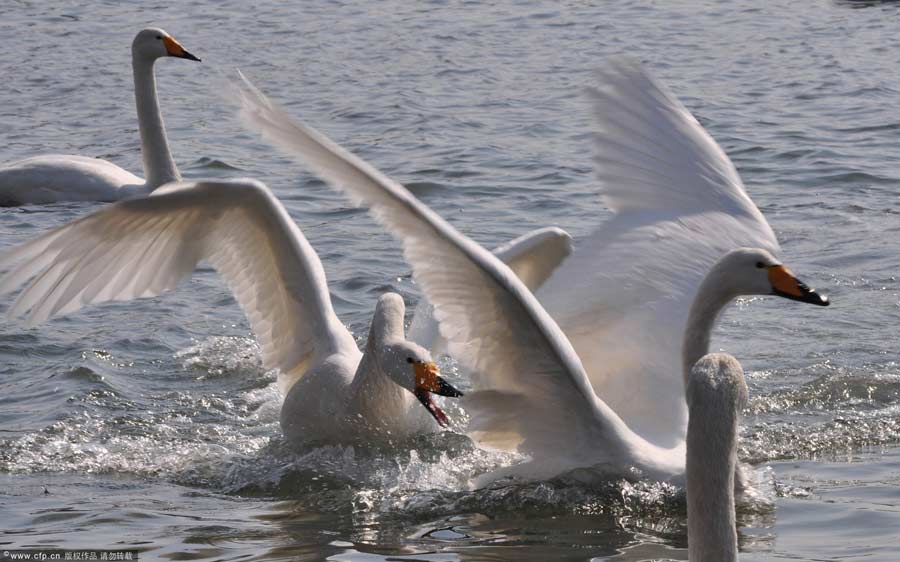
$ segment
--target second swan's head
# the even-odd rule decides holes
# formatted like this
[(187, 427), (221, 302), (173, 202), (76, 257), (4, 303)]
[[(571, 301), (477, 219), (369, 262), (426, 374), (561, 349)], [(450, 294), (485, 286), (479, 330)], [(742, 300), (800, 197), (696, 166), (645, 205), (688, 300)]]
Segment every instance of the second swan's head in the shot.
[(412, 393), (442, 427), (449, 425), (449, 419), (433, 400), (433, 394), (449, 397), (460, 397), (464, 395), (441, 377), (439, 371), (428, 350), (412, 341), (406, 339), (403, 327), (405, 305), (401, 296), (394, 293), (386, 293), (379, 298), (373, 323), (373, 330), (371, 335), (377, 348), (376, 354), (380, 370), (395, 383)]
[(431, 357), (428, 351), (411, 341), (399, 341), (387, 345), (382, 349), (381, 360), (381, 366), (384, 372), (397, 384), (413, 393), (418, 400), (442, 427), (449, 426), (449, 421), (446, 415), (434, 401), (432, 394), (448, 397), (461, 397), (463, 394), (446, 381), (440, 374), (438, 367)]
[(820, 294), (796, 278), (790, 270), (768, 251), (756, 248), (739, 248), (728, 253), (712, 268), (720, 274), (719, 281), (728, 284), (735, 294), (742, 295), (756, 294), (761, 295), (775, 295), (789, 299), (821, 306), (829, 306), (828, 297)]
[(169, 56), (191, 60), (199, 62), (201, 59), (186, 51), (177, 40), (165, 31), (159, 28), (146, 28), (138, 33), (133, 40), (132, 51), (135, 58), (139, 57), (150, 60)]

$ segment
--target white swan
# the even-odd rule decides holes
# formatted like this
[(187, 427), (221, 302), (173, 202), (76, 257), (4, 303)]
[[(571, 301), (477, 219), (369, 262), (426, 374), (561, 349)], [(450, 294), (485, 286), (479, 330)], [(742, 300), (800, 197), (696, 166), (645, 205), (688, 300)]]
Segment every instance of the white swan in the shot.
[[(569, 340), (513, 271), (492, 254), (456, 230), (396, 182), (312, 129), (295, 122), (247, 82), (241, 96), (244, 123), (310, 166), (321, 177), (371, 209), (374, 216), (402, 241), (406, 258), (413, 268), (413, 274), (432, 306), (451, 355), (471, 371), (474, 389), (464, 401), (472, 416), (470, 431), (478, 441), (496, 447), (519, 450), (532, 459), (504, 471), (532, 478), (547, 478), (575, 468), (600, 466), (619, 474), (634, 467), (653, 479), (667, 479), (685, 472), (685, 443), (661, 448), (638, 435), (593, 390), (580, 360)], [(772, 294), (824, 306), (829, 301), (796, 279), (771, 253), (763, 249), (738, 248), (724, 255), (706, 275), (691, 308), (683, 345), (684, 375), (707, 352), (711, 330), (721, 309), (741, 294)]]
[[(149, 196), (120, 202), (51, 231), (0, 256), (0, 294), (30, 281), (7, 312), (12, 316), (27, 313), (32, 324), (92, 303), (160, 295), (190, 274), (201, 259), (211, 263), (225, 279), (248, 318), (263, 351), (264, 367), (279, 370), (285, 397), (280, 420), (285, 436), (294, 443), (368, 441), (374, 438), (397, 439), (448, 424), (446, 417), (432, 399), (432, 393), (448, 396), (461, 395), (440, 377), (428, 351), (403, 337), (404, 304), (400, 296), (388, 292), (378, 300), (365, 352), (361, 353), (352, 336), (333, 312), (324, 271), (317, 255), (277, 198), (261, 183), (251, 180), (167, 184)], [(434, 419), (414, 405), (413, 394), (422, 403)]]
[(157, 28), (147, 28), (137, 33), (132, 44), (132, 61), (136, 103), (146, 181), (106, 160), (76, 155), (54, 155), (31, 157), (0, 167), (0, 205), (42, 204), (69, 201), (114, 201), (150, 193), (160, 185), (181, 179), (169, 148), (157, 98), (154, 70), (155, 59), (168, 56), (197, 61), (201, 60), (188, 52), (169, 33)]

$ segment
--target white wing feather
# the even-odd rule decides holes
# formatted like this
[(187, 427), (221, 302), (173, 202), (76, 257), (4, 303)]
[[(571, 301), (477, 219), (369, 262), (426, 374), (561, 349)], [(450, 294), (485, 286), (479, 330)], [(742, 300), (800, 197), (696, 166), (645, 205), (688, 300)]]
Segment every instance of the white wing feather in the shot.
[(172, 184), (154, 192), (151, 196), (117, 203), (54, 230), (0, 256), (0, 292), (9, 292), (31, 279), (9, 310), (11, 317), (27, 313), (29, 324), (36, 324), (58, 314), (74, 311), (88, 304), (111, 300), (126, 300), (157, 295), (173, 288), (192, 272), (200, 259), (210, 262), (225, 279), (248, 318), (262, 349), (265, 367), (299, 375), (322, 345), (339, 346), (354, 342), (332, 310), (324, 272), (317, 255), (278, 200), (263, 184), (251, 180)]
[(478, 410), (472, 417), (478, 436), (491, 445), (541, 454), (547, 462), (565, 464), (554, 454), (576, 454), (590, 449), (595, 460), (598, 454), (621, 455), (615, 446), (623, 442), (621, 434), (627, 431), (618, 417), (595, 395), (577, 356), (559, 328), (515, 274), (493, 254), (466, 238), (397, 183), (315, 131), (297, 122), (269, 101), (247, 82), (241, 96), (243, 122), (291, 155), (302, 160), (327, 181), (369, 207), (374, 216), (402, 241), (406, 260), (412, 265), (414, 277), (433, 306), (452, 356), (471, 371), (475, 392), (467, 394), (467, 405)]
[(684, 325), (698, 286), (714, 262), (731, 249), (744, 246), (764, 248), (778, 255), (777, 237), (746, 193), (732, 162), (681, 103), (636, 64), (617, 60), (597, 74), (597, 87), (591, 90), (597, 123), (597, 174), (602, 200), (616, 214), (591, 235), (578, 242), (578, 250), (560, 266), (538, 293), (538, 297), (572, 342), (587, 371), (594, 389), (637, 433), (661, 446), (673, 446), (684, 439), (687, 416), (681, 370), (681, 348)]
[[(554, 227), (546, 227), (532, 231), (494, 249), (493, 253), (510, 268), (531, 292), (535, 292), (572, 251), (572, 240), (570, 235), (562, 229)], [(440, 336), (439, 325), (433, 315), (433, 308), (428, 300), (423, 297), (417, 305), (407, 335), (409, 339), (430, 350), (433, 355), (445, 352), (447, 342)]]

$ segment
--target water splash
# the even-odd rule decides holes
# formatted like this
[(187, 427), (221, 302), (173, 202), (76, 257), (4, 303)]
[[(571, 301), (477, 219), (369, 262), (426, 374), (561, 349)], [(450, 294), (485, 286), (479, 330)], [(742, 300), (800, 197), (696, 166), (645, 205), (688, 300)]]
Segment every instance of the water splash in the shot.
[[(462, 409), (456, 411), (457, 431), (429, 435), (374, 450), (335, 445), (295, 450), (281, 437), (278, 421), (282, 397), (277, 388), (275, 374), (262, 369), (257, 343), (250, 337), (210, 337), (174, 355), (185, 377), (194, 379), (198, 388), (138, 396), (105, 380), (104, 376), (80, 365), (69, 372), (81, 391), (70, 398), (74, 409), (48, 427), (0, 443), (0, 471), (8, 473), (69, 472), (96, 474), (130, 474), (228, 494), (289, 500), (317, 510), (345, 513), (362, 522), (372, 517), (433, 518), (455, 513), (561, 513), (608, 516), (643, 523), (662, 533), (680, 531), (684, 502), (683, 490), (675, 486), (632, 479), (607, 479), (583, 469), (543, 483), (502, 480), (483, 489), (471, 490), (473, 477), (523, 460), (518, 455), (481, 451), (459, 432), (467, 419)], [(749, 408), (741, 445), (741, 458), (752, 463), (830, 453), (866, 444), (891, 442), (900, 438), (900, 377), (894, 362), (858, 370), (816, 365), (802, 372), (751, 373), (751, 380), (763, 378), (776, 390), (754, 397)], [(766, 517), (776, 496), (804, 497), (806, 490), (777, 482), (766, 468), (751, 472), (751, 488), (741, 500), (742, 517)], [(804, 377), (810, 380), (801, 386), (777, 385), (779, 377), (786, 381)], [(456, 375), (454, 364), (446, 364), (446, 372)]]

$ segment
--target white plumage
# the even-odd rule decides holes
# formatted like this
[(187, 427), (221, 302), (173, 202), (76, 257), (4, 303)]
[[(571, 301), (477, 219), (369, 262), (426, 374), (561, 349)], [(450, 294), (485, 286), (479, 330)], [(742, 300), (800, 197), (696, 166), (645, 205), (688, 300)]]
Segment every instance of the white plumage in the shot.
[(578, 250), (556, 270), (536, 295), (569, 338), (582, 361), (596, 392), (641, 436), (663, 447), (683, 443), (687, 422), (681, 350), (689, 309), (706, 272), (729, 250), (740, 247), (762, 248), (779, 257), (780, 249), (774, 233), (747, 194), (730, 159), (687, 110), (671, 93), (634, 63), (616, 59), (598, 71), (594, 87), (589, 90), (596, 123), (596, 170), (601, 200), (615, 214), (590, 235), (576, 241)]
[[(572, 252), (572, 240), (570, 235), (563, 230), (555, 227), (546, 227), (532, 231), (494, 249), (493, 253), (510, 268), (529, 290), (535, 292), (553, 272)], [(426, 299), (422, 299), (417, 305), (409, 330), (409, 338), (436, 354), (446, 351), (446, 342), (439, 332), (439, 325), (434, 316), (433, 306)]]

